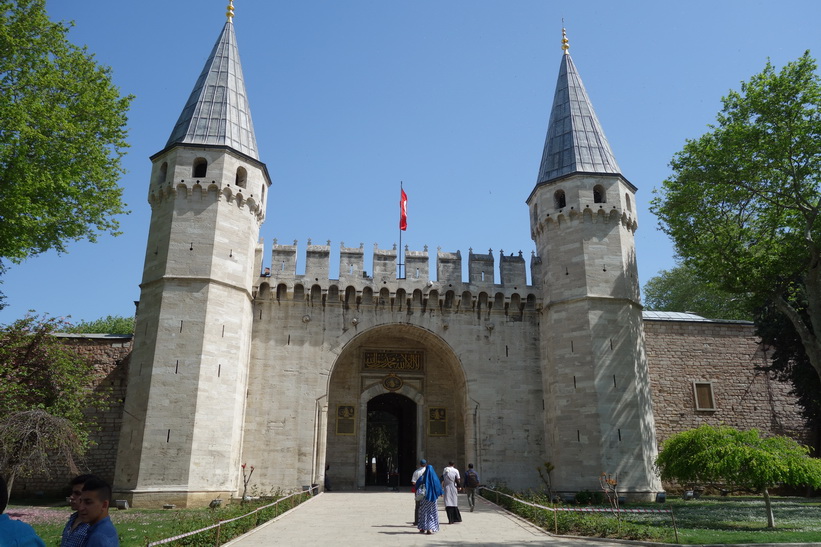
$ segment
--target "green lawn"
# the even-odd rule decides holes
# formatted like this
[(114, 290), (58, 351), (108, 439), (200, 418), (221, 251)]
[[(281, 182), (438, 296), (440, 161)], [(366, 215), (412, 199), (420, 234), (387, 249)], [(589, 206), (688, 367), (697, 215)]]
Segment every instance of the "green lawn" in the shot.
[[(269, 499), (244, 505), (231, 504), (215, 509), (187, 509), (159, 510), (131, 509), (124, 511), (111, 510), (110, 516), (118, 531), (122, 547), (137, 547), (144, 546), (151, 541), (155, 541), (203, 528), (222, 520), (232, 519), (275, 501)], [(31, 524), (48, 546), (59, 546), (62, 530), (71, 512), (68, 507), (55, 507), (11, 505), (5, 511), (13, 518), (22, 520)], [(282, 502), (279, 506), (263, 509), (249, 516), (222, 526), (219, 531), (221, 543), (245, 533), (257, 525), (267, 521), (302, 501), (309, 499), (307, 493)], [(216, 544), (216, 529), (174, 543), (177, 545), (205, 545), (212, 546)]]
[[(179, 518), (177, 511), (150, 510), (138, 510), (118, 511), (114, 510), (110, 516), (118, 531), (123, 546), (144, 546), (147, 542), (175, 535)], [(59, 546), (62, 530), (71, 512), (69, 508), (55, 508), (24, 506), (11, 506), (5, 511), (13, 517), (30, 523), (48, 546)]]
[[(665, 504), (627, 505), (624, 509), (645, 508), (655, 509), (666, 508), (672, 509), (678, 529), (678, 542), (684, 544), (730, 543), (806, 543), (821, 542), (821, 499), (811, 498), (775, 497), (773, 506), (776, 528), (768, 530), (763, 498), (757, 497), (731, 498), (719, 497), (705, 497), (698, 500), (669, 499)], [(557, 524), (560, 534), (647, 540), (674, 543), (676, 539), (670, 513), (624, 514), (620, 523), (616, 517), (606, 513), (558, 513), (556, 521), (552, 512), (537, 509), (500, 497), (498, 503), (551, 532)], [(544, 496), (516, 494), (521, 499), (546, 506)], [(485, 497), (495, 502), (495, 496), (490, 493)]]
[[(785, 543), (792, 542), (805, 543), (821, 541), (821, 500), (816, 498), (774, 498), (773, 509), (776, 529), (768, 529), (766, 525), (766, 513), (763, 499), (759, 497), (738, 498), (709, 497), (690, 501), (675, 499), (665, 504), (673, 509), (679, 531), (679, 542), (687, 544), (716, 543)], [(632, 522), (652, 525), (657, 528), (670, 527), (668, 515), (629, 515)], [(659, 516), (667, 518), (665, 523)], [(671, 537), (666, 541), (675, 541)]]
[[(740, 498), (705, 497), (698, 500), (669, 499), (665, 504), (628, 505), (624, 508), (672, 508), (677, 523), (680, 543), (687, 544), (728, 543), (804, 543), (821, 542), (821, 498), (773, 498), (776, 529), (767, 529), (763, 498)], [(141, 547), (147, 543), (196, 529), (243, 514), (268, 502), (243, 507), (234, 504), (216, 509), (111, 511), (111, 517), (119, 532), (122, 547)], [(603, 537), (618, 537), (674, 543), (675, 537), (669, 513), (625, 514), (621, 522), (609, 514), (558, 513), (559, 533)], [(6, 510), (11, 516), (29, 522), (49, 546), (58, 546), (62, 529), (71, 511), (67, 507), (11, 506)], [(240, 534), (290, 508), (290, 503), (284, 502), (285, 507), (276, 510), (268, 509), (221, 528), (219, 537), (223, 542)], [(553, 514), (501, 498), (498, 502), (551, 532), (554, 528)], [(213, 530), (176, 545), (215, 545), (215, 535)], [(532, 494), (520, 496), (533, 503), (544, 503), (544, 499)], [(495, 496), (488, 494), (488, 499), (495, 501)]]

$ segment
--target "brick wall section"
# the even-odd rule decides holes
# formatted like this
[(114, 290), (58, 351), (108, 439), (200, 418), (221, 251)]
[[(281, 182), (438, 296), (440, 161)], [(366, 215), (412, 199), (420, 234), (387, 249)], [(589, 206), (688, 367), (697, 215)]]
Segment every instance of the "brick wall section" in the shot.
[[(658, 442), (662, 442), (673, 434), (705, 424), (717, 425), (722, 424), (741, 429), (757, 428), (767, 435), (786, 435), (812, 447), (812, 438), (800, 414), (795, 398), (789, 394), (790, 385), (771, 379), (756, 367), (767, 363), (751, 323), (645, 320), (644, 324)], [(697, 382), (712, 382), (716, 411), (696, 411), (693, 384)]]
[[(66, 344), (74, 346), (78, 353), (86, 358), (95, 368), (94, 390), (102, 397), (110, 397), (111, 404), (106, 411), (92, 413), (100, 429), (90, 435), (93, 445), (79, 464), (81, 471), (97, 474), (109, 482), (113, 481), (118, 441), (122, 416), (122, 402), (125, 396), (128, 364), (132, 343), (131, 338), (114, 337), (98, 338), (83, 337), (79, 335), (64, 338)], [(41, 492), (47, 495), (63, 494), (72, 475), (67, 468), (60, 468), (49, 477), (19, 477), (15, 479), (13, 495), (20, 497), (37, 495)]]

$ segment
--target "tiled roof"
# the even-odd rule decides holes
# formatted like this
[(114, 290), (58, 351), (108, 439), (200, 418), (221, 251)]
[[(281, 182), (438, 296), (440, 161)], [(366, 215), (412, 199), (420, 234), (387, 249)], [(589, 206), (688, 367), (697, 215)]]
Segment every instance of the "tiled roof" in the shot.
[(177, 143), (196, 144), (209, 144), (227, 146), (254, 159), (259, 159), (256, 141), (233, 25), (229, 20), (225, 25), (168, 140), (167, 147)]
[(572, 173), (604, 173), (619, 174), (620, 170), (599, 122), (596, 116), (581, 79), (569, 53), (565, 53), (562, 60), (553, 103), (537, 184), (550, 181)]
[(122, 340), (128, 340), (133, 338), (133, 334), (113, 334), (91, 333), (66, 333), (58, 332), (53, 334), (54, 337), (63, 338), (101, 339)]
[(694, 322), (725, 323), (752, 325), (752, 321), (717, 319), (709, 319), (690, 312), (651, 311), (647, 310), (642, 310), (642, 316), (643, 320), (656, 321)]
[(654, 311), (643, 310), (642, 313), (643, 319), (648, 320), (677, 321), (704, 322), (709, 322), (710, 320), (696, 314), (687, 312)]

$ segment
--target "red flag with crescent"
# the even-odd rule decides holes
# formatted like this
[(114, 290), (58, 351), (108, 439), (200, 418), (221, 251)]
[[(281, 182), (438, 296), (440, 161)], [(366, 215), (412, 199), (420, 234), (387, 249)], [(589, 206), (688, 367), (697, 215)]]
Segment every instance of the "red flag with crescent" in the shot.
[(399, 224), (400, 230), (405, 231), (407, 230), (407, 196), (404, 190), (400, 189), (401, 193), (400, 200), (400, 222)]

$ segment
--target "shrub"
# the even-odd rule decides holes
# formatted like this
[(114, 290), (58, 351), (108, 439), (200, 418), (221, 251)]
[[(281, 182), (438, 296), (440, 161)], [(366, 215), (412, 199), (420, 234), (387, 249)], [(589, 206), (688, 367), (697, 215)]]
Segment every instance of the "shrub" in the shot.
[(596, 492), (591, 492), (587, 490), (582, 490), (576, 494), (575, 498), (575, 502), (580, 505), (600, 505), (604, 503), (604, 496), (602, 492), (594, 491)]

